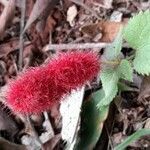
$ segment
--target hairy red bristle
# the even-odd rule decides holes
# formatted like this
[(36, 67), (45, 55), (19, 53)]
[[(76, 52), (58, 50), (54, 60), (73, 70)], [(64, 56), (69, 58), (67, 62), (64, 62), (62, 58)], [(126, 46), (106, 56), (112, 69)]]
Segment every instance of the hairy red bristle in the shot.
[(25, 114), (30, 114), (39, 113), (50, 109), (55, 104), (60, 102), (61, 98), (65, 95), (71, 92), (71, 90), (72, 90), (84, 85), (86, 82), (91, 80), (95, 77), (96, 77), (100, 69), (100, 65), (98, 56), (95, 53), (91, 52), (68, 52), (66, 53), (62, 53), (60, 54), (46, 65), (44, 66), (29, 69), (20, 75), (17, 80), (11, 82), (7, 95), (7, 103), (10, 108), (15, 112), (17, 112)]

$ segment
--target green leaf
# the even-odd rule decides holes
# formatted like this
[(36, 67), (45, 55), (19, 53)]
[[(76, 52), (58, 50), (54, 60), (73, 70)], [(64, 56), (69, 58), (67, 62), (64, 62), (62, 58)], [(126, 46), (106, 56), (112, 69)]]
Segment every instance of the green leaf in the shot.
[(117, 36), (112, 44), (105, 49), (104, 55), (107, 60), (113, 60), (117, 58), (117, 57), (120, 53), (122, 48), (122, 44), (123, 40), (122, 35), (123, 28), (121, 26), (119, 33), (118, 32)]
[(125, 27), (123, 36), (124, 38), (130, 45), (131, 46), (136, 49), (140, 49), (138, 48), (148, 44), (150, 41), (150, 29), (149, 31), (150, 25), (150, 11), (148, 10), (144, 12), (141, 12), (129, 20), (128, 25)]
[(117, 69), (120, 74), (120, 78), (130, 81), (134, 80), (132, 79), (133, 77), (133, 70), (131, 65), (129, 61), (125, 59), (123, 59), (120, 64), (118, 68), (119, 69)]
[(133, 62), (134, 68), (137, 72), (142, 74), (145, 75), (143, 74), (149, 75), (150, 71), (150, 42), (149, 45), (145, 46), (139, 50), (137, 51), (136, 56)]
[(102, 85), (105, 95), (103, 99), (98, 103), (98, 108), (100, 108), (104, 106), (109, 105), (112, 100), (113, 100), (116, 95), (118, 91), (118, 82), (120, 78), (127, 80), (132, 81), (132, 77), (133, 71), (131, 65), (128, 60), (123, 59), (120, 63), (116, 69), (107, 69), (103, 70), (103, 73), (102, 71), (100, 76), (102, 84)]
[(137, 72), (141, 74), (146, 74), (147, 76), (150, 72), (150, 59), (149, 61), (150, 55), (150, 11), (148, 10), (144, 12), (140, 12), (139, 14), (135, 16), (129, 21), (127, 26), (125, 27), (123, 35), (124, 39), (128, 42), (130, 46), (134, 48), (136, 50), (135, 54), (135, 58), (133, 62), (134, 66), (134, 68)]
[(75, 145), (75, 150), (82, 150), (93, 149), (95, 146), (101, 134), (103, 126), (103, 123), (107, 117), (109, 108), (109, 106), (105, 107), (102, 108), (102, 110), (98, 110), (97, 107), (98, 102), (102, 99), (104, 95), (104, 91), (102, 90), (100, 90), (92, 94), (92, 96), (90, 99), (90, 100), (84, 102), (83, 105), (81, 115), (81, 126), (79, 136)]
[(103, 71), (100, 76), (104, 92), (105, 92), (105, 96), (104, 97), (98, 104), (98, 108), (100, 108), (100, 109), (104, 106), (109, 105), (110, 103), (116, 95), (118, 91), (118, 87), (117, 84), (119, 79), (119, 75), (117, 71), (112, 69), (107, 69)]
[(124, 91), (135, 91), (135, 88), (133, 88), (126, 84), (121, 82), (118, 82), (118, 87), (119, 91), (123, 92)]
[(137, 140), (143, 136), (148, 135), (150, 135), (150, 129), (142, 129), (138, 131), (137, 131), (133, 134), (130, 136), (120, 144), (114, 148), (116, 149), (114, 150), (123, 150), (130, 144), (136, 140)]

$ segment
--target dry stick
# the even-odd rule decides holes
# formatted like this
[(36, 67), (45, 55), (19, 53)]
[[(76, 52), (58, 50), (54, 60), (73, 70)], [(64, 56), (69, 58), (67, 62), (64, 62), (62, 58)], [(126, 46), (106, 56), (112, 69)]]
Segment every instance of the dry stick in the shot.
[(101, 19), (96, 12), (89, 7), (80, 0), (69, 0), (76, 4), (83, 7), (85, 9), (92, 13), (97, 19)]
[[(19, 45), (20, 49), (19, 54), (19, 71), (22, 71), (23, 67), (23, 57), (24, 41), (24, 34), (23, 32), (25, 24), (25, 20), (26, 4), (26, 0), (22, 0), (21, 5), (21, 15), (20, 30), (20, 40)], [(38, 143), (40, 143), (42, 150), (44, 150), (43, 145), (37, 134), (37, 132), (36, 132), (34, 127), (30, 118), (30, 116), (27, 116), (27, 120), (29, 124), (31, 129), (32, 129), (34, 135), (33, 135)]]
[[(53, 137), (55, 135), (51, 122), (49, 118), (48, 112), (44, 111), (46, 112), (43, 112), (45, 120), (46, 122), (46, 119), (49, 123), (49, 128), (51, 129), (51, 133)], [(53, 32), (49, 31), (49, 44), (53, 43), (52, 42), (52, 33)]]
[(26, 5), (26, 0), (22, 0), (21, 5), (21, 14), (20, 29), (20, 40), (19, 45), (20, 49), (19, 54), (19, 71), (22, 71), (23, 63), (23, 56), (24, 42), (24, 35), (23, 31), (25, 23), (25, 19)]
[(44, 47), (44, 51), (54, 50), (52, 49), (56, 50), (60, 50), (69, 49), (67, 50), (71, 49), (69, 50), (74, 49), (89, 49), (100, 48), (104, 48), (110, 44), (111, 43), (80, 43), (76, 44), (51, 44), (47, 45)]

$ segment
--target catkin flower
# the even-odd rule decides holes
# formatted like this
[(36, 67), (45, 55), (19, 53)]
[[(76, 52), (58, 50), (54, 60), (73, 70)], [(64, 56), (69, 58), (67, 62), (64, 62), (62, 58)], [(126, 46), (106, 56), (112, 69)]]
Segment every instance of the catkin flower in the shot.
[(44, 66), (37, 67), (28, 69), (23, 73), (15, 80), (10, 83), (9, 89), (7, 93), (7, 104), (13, 111), (17, 113), (28, 114), (33, 114), (40, 113), (47, 110), (50, 110), (52, 106), (60, 102), (63, 96), (70, 93), (72, 90), (82, 86), (88, 81), (90, 81), (97, 76), (100, 70), (100, 62), (98, 57), (96, 53), (90, 52), (81, 52), (75, 51), (77, 52), (68, 52), (59, 54), (58, 56), (52, 59), (49, 63)]

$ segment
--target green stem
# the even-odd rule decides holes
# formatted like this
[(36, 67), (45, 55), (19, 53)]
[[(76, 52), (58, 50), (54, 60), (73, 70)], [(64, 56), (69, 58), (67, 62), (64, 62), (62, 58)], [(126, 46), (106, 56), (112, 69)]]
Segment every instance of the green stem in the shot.
[(115, 65), (119, 65), (120, 64), (120, 60), (115, 60), (113, 61), (102, 61), (102, 64)]

